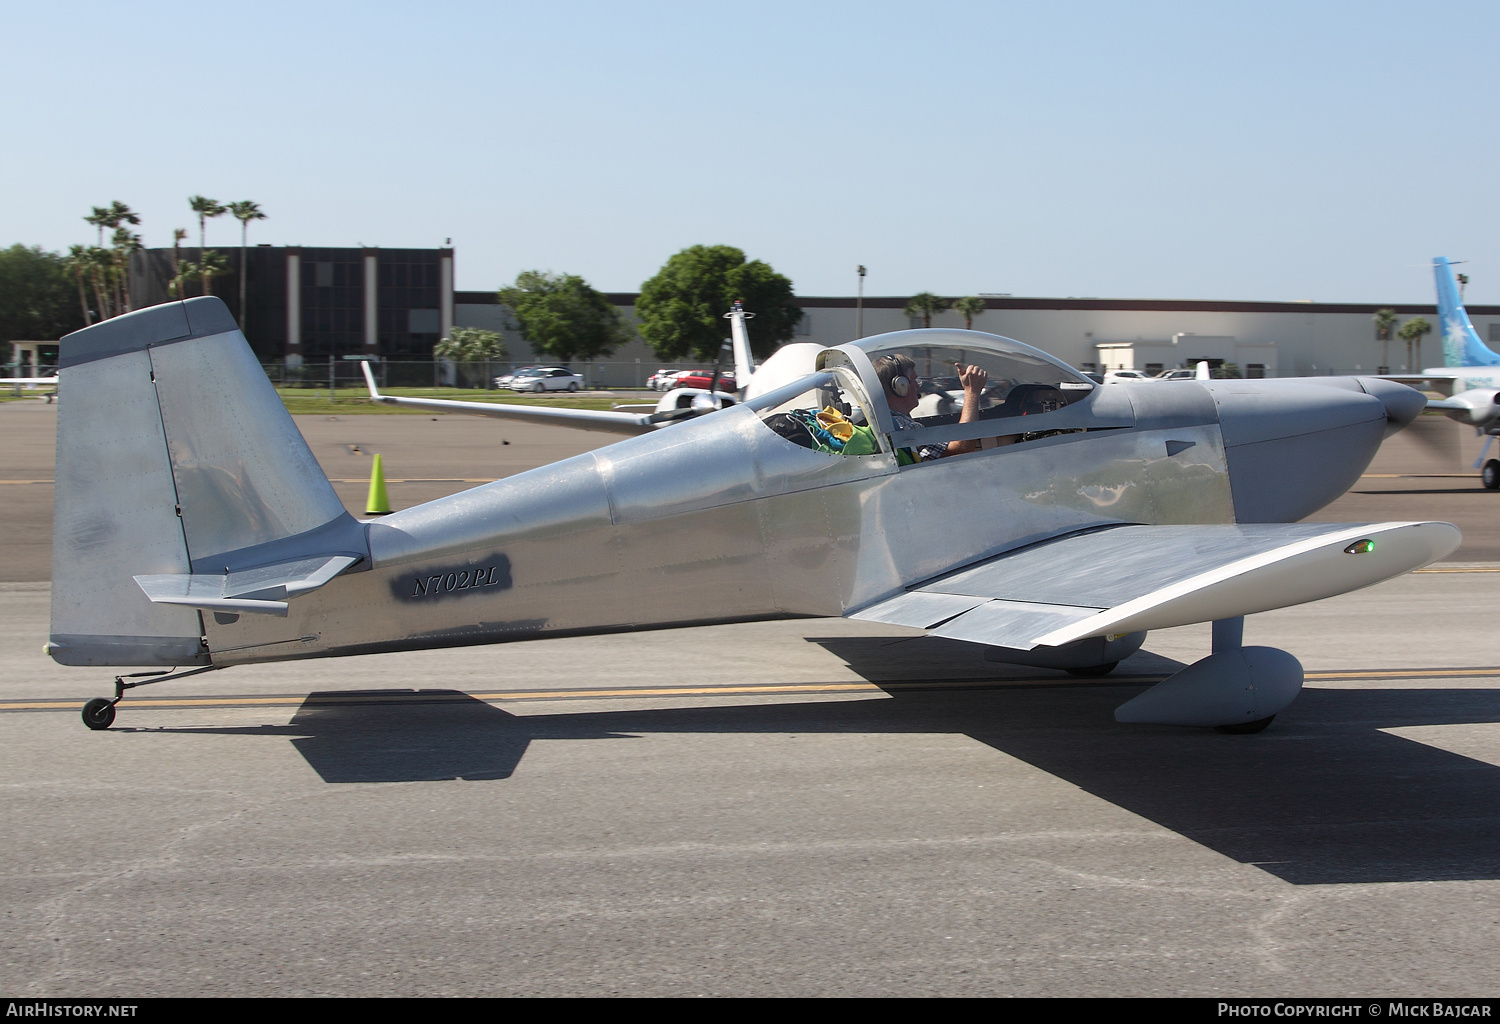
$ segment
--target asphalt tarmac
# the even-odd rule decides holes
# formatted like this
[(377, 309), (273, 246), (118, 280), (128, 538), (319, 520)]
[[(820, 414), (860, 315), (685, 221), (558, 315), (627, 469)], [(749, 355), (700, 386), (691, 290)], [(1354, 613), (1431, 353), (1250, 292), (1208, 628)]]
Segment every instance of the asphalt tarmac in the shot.
[[(974, 647), (862, 622), (801, 620), (239, 668), (136, 691), (108, 733), (87, 732), (76, 713), (83, 698), (109, 692), (108, 672), (60, 668), (46, 659), (48, 484), (0, 483), (9, 582), (0, 584), (0, 991), (10, 996), (331, 995), (920, 995), (1487, 996), (1500, 988), (1500, 638), (1484, 624), (1500, 575), (1500, 542), (1461, 434), (1426, 424), (1391, 441), (1361, 483), (1319, 520), (1446, 518), (1466, 531), (1456, 562), (1326, 602), (1250, 617), (1245, 640), (1289, 649), (1308, 669), (1307, 690), (1260, 736), (1114, 724), (1111, 709), (1209, 648), (1207, 625), (1152, 633), (1143, 651), (1102, 682), (985, 663)], [(398, 507), (596, 446), (603, 436), (450, 417), (349, 416), (298, 420), (346, 503), (361, 513), (371, 451), (381, 451)], [(40, 403), (0, 404), (0, 480), (51, 480), (50, 414)]]

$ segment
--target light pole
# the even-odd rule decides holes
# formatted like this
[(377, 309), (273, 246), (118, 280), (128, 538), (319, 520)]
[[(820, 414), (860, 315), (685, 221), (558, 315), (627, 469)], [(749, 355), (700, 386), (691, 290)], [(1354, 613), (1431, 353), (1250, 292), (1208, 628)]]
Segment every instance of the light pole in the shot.
[(862, 299), (863, 287), (863, 282), (866, 275), (866, 268), (862, 265), (857, 266), (858, 279), (856, 325), (856, 339), (863, 338), (863, 303)]

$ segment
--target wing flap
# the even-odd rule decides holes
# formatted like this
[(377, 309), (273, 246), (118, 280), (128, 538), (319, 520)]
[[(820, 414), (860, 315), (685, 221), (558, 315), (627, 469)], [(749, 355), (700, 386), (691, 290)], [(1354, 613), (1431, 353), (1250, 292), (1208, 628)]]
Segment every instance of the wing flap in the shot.
[[(1300, 524), (1120, 526), (1053, 539), (975, 563), (852, 613), (851, 617), (930, 629), (934, 635), (1026, 650), (1039, 646), (1058, 646), (1082, 639), (1223, 619), (1313, 601), (1368, 586), (1439, 559), (1456, 548), (1462, 536), (1448, 523)], [(943, 609), (955, 611), (948, 619), (919, 625), (921, 619)]]

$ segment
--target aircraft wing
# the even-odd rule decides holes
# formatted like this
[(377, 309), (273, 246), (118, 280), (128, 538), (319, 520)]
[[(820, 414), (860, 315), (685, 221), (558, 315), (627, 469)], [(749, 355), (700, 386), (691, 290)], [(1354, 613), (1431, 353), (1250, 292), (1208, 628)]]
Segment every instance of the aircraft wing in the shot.
[[(1463, 390), (1459, 386), (1460, 376), (1456, 373), (1433, 372), (1420, 375), (1410, 374), (1392, 374), (1380, 375), (1379, 379), (1388, 380), (1407, 385), (1421, 391), (1435, 391), (1450, 398), (1456, 389)], [(1429, 408), (1441, 408), (1441, 406), (1429, 403)]]
[(848, 617), (922, 628), (937, 636), (1023, 650), (1066, 644), (1076, 640), (1230, 618), (1329, 597), (1377, 583), (1439, 559), (1455, 549), (1462, 538), (1458, 529), (1445, 522), (1364, 524), (1119, 525), (1056, 538), (967, 565), (851, 613)]
[(595, 410), (546, 408), (513, 404), (399, 397), (380, 394), (368, 362), (361, 361), (362, 367), (372, 401), (384, 404), (544, 423), (581, 429), (631, 435), (653, 431), (664, 418), (648, 414)]

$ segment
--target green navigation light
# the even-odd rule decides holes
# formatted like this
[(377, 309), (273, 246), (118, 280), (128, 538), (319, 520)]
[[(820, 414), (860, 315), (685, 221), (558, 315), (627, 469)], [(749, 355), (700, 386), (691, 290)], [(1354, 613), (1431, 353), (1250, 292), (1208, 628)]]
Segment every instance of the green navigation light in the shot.
[(1370, 553), (1374, 550), (1375, 544), (1373, 540), (1367, 538), (1353, 542), (1344, 549), (1345, 553), (1356, 554)]

